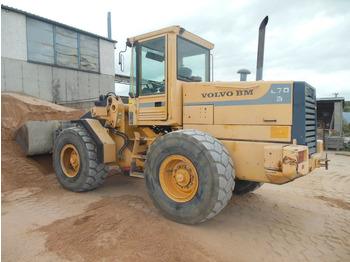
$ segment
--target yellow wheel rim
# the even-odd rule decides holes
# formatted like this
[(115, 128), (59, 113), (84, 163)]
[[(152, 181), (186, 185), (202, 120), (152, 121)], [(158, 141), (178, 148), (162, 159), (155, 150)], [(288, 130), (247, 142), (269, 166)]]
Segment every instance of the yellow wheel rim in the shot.
[(189, 159), (183, 156), (179, 155), (171, 155), (165, 159), (161, 165), (159, 173), (160, 183), (161, 186), (166, 195), (171, 199), (177, 202), (186, 202), (191, 200), (195, 195), (197, 191), (198, 187), (198, 175), (196, 169), (192, 163)]
[(61, 162), (61, 166), (63, 171), (66, 176), (72, 178), (76, 176), (77, 175), (80, 168), (80, 163), (79, 154), (77, 150), (73, 145), (69, 144), (68, 144), (63, 147), (63, 148), (61, 152), (61, 159), (60, 157)]

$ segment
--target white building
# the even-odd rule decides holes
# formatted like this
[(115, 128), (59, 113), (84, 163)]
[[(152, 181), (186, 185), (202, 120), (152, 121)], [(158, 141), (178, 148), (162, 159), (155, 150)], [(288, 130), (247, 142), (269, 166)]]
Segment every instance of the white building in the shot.
[(114, 52), (116, 41), (106, 38), (44, 18), (16, 9), (2, 5), (1, 10), (1, 92), (14, 92), (34, 96), (52, 102), (60, 104), (75, 104), (86, 102), (96, 101), (99, 95), (114, 92), (115, 80), (115, 69)]

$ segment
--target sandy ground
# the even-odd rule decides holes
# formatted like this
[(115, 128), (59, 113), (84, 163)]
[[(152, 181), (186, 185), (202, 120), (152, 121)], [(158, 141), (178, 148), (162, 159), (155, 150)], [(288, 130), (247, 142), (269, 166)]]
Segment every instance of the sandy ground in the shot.
[(78, 119), (82, 112), (45, 104), (40, 101), (12, 95), (2, 95), (1, 177), (2, 223), (2, 261), (350, 261), (350, 157), (328, 152), (331, 161), (329, 170), (319, 169), (308, 175), (293, 182), (281, 186), (266, 184), (254, 192), (243, 196), (234, 196), (224, 210), (210, 221), (194, 226), (190, 226), (174, 223), (163, 218), (152, 204), (147, 194), (144, 180), (125, 176), (120, 173), (117, 166), (112, 166), (107, 179), (103, 186), (93, 191), (82, 193), (69, 192), (60, 187), (53, 172), (51, 156), (45, 156), (26, 158), (13, 140), (14, 131), (27, 119)]

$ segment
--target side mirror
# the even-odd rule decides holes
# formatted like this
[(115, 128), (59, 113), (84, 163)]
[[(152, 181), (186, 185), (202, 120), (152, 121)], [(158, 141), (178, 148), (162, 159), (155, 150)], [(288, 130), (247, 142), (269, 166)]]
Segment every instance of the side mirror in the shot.
[(120, 69), (123, 73), (124, 71), (124, 55), (121, 53), (125, 53), (127, 50), (127, 45), (126, 43), (125, 49), (124, 51), (120, 51), (119, 54), (119, 60), (118, 64), (120, 65)]
[(120, 53), (119, 54), (119, 63), (118, 63), (120, 67), (120, 69), (123, 73), (124, 71), (124, 55)]

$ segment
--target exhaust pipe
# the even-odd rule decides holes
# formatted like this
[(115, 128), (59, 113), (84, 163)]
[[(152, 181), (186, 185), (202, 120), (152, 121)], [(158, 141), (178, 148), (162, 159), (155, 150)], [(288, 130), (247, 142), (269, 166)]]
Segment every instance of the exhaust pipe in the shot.
[(262, 80), (263, 70), (264, 51), (265, 33), (265, 29), (268, 22), (268, 16), (266, 16), (261, 23), (259, 29), (258, 51), (257, 58), (257, 66), (256, 77), (256, 81)]

